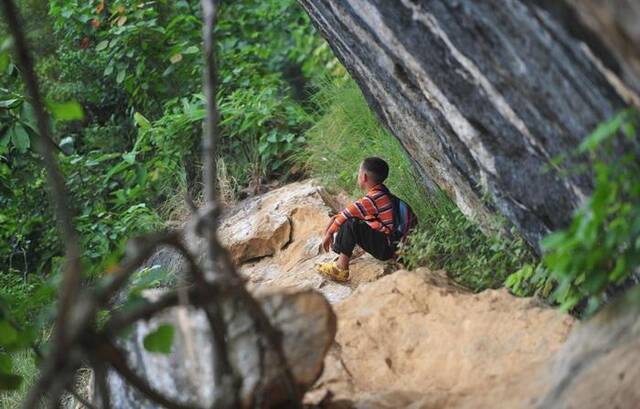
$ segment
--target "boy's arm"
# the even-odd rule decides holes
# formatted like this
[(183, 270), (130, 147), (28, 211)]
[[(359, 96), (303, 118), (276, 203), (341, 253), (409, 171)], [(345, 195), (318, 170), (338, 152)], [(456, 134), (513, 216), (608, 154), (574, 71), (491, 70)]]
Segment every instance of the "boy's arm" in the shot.
[(328, 228), (326, 234), (334, 234), (344, 222), (349, 218), (356, 218), (364, 220), (367, 215), (372, 215), (376, 212), (370, 199), (365, 197), (348, 205), (348, 206), (335, 216)]
[(335, 215), (331, 217), (329, 222), (326, 228), (325, 229), (325, 234), (328, 234), (329, 230), (331, 227), (334, 221), (337, 216), (338, 215)]

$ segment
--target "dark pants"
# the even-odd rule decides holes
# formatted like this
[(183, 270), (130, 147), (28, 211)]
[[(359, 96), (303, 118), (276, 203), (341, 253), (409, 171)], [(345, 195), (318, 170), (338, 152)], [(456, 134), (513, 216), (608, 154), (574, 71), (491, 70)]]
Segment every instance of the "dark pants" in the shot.
[(387, 260), (393, 257), (394, 250), (389, 241), (388, 237), (383, 233), (373, 229), (365, 221), (355, 218), (349, 218), (340, 226), (332, 246), (333, 252), (346, 254), (347, 256), (351, 257), (356, 244), (377, 259), (382, 260)]

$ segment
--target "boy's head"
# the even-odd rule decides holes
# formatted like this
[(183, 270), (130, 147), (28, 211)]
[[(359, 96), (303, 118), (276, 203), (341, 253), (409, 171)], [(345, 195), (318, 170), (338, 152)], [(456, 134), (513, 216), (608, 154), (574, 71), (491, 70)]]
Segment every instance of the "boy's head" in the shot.
[(378, 157), (369, 157), (364, 159), (360, 166), (358, 177), (358, 185), (361, 190), (366, 190), (376, 185), (384, 182), (388, 176), (389, 170), (388, 164), (382, 159)]

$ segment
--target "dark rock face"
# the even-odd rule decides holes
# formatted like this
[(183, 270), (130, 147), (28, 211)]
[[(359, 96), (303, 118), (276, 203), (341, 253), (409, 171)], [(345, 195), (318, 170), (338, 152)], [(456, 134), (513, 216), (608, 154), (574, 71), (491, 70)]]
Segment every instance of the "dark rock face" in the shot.
[[(534, 248), (539, 249), (539, 240), (549, 231), (568, 225), (573, 210), (591, 193), (592, 181), (590, 174), (564, 176), (552, 159), (572, 151), (595, 127), (628, 104), (628, 90), (612, 85), (612, 72), (605, 73), (585, 44), (571, 36), (554, 13), (548, 12), (535, 2), (520, 0), (489, 0), (480, 2), (471, 0), (339, 0), (327, 1), (299, 0), (338, 57), (356, 80), (378, 117), (402, 143), (425, 181), (433, 181), (451, 197), (465, 214), (486, 227), (491, 226), (496, 210), (512, 222)], [(571, 168), (586, 157), (563, 162), (562, 169)]]

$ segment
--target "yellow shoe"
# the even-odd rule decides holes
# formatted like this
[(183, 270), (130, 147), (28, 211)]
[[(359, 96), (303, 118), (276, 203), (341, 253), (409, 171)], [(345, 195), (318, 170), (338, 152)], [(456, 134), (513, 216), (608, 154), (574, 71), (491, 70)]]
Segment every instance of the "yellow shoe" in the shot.
[(316, 266), (316, 271), (322, 275), (332, 280), (339, 282), (347, 282), (349, 279), (349, 269), (342, 269), (334, 262), (327, 262)]

